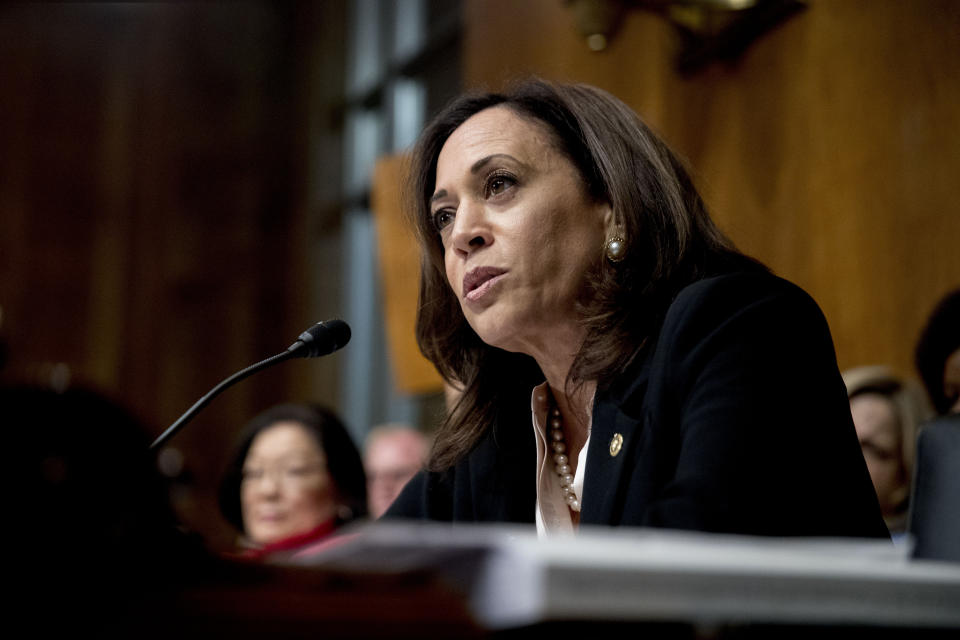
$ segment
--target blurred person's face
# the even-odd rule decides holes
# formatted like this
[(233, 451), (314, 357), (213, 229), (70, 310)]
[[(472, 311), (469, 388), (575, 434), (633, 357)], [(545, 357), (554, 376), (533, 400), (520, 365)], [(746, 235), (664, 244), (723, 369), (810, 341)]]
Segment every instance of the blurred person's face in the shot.
[(385, 433), (373, 439), (369, 444), (365, 453), (364, 466), (367, 477), (368, 507), (372, 518), (379, 518), (392, 503), (406, 484), (423, 466), (426, 446), (422, 436), (411, 431), (398, 431)]
[(944, 376), (944, 393), (947, 398), (952, 401), (952, 405), (947, 413), (960, 413), (960, 348), (951, 354), (945, 363)]
[(334, 485), (327, 470), (324, 452), (305, 427), (296, 422), (278, 422), (260, 432), (253, 440), (243, 464), (243, 477), (241, 485), (241, 501), (244, 529), (249, 538), (257, 544), (269, 544), (292, 536), (306, 533), (334, 517), (336, 510)]
[(899, 424), (892, 403), (882, 395), (874, 393), (863, 393), (852, 398), (850, 402), (851, 411), (863, 454), (884, 515), (889, 515), (895, 513), (904, 496), (902, 488), (907, 480), (903, 468)]
[[(592, 201), (576, 167), (555, 145), (546, 126), (529, 120), (504, 107), (492, 107), (470, 117), (449, 136), (438, 156), (434, 194), (430, 210), (443, 244), (447, 279), (469, 324), (484, 342), (492, 346), (533, 355), (555, 352), (558, 336), (565, 338), (564, 330), (576, 338), (580, 329), (575, 304), (583, 292), (586, 275), (601, 258), (610, 214), (609, 205)], [(579, 340), (568, 341), (575, 352)]]

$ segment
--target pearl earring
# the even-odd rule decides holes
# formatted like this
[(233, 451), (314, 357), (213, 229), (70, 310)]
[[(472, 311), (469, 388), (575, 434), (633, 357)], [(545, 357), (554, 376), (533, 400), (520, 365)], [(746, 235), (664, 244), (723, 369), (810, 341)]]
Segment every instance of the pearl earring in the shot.
[(615, 235), (607, 240), (605, 244), (605, 253), (608, 260), (613, 263), (617, 263), (623, 260), (626, 251), (624, 239), (618, 235)]

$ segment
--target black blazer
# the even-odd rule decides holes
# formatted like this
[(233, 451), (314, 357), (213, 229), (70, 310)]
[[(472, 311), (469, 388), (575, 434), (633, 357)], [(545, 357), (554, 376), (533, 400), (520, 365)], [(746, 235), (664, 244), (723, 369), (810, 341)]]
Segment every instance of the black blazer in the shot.
[[(673, 302), (657, 335), (624, 375), (596, 393), (582, 502), (581, 523), (657, 527), (747, 534), (888, 537), (855, 432), (827, 323), (815, 302), (798, 287), (767, 273), (734, 273), (701, 280), (683, 289)], [(445, 472), (422, 472), (408, 484), (386, 516), (451, 521), (534, 522), (536, 447), (528, 405), (517, 408), (515, 421), (495, 424), (466, 456)], [(610, 446), (617, 433), (623, 439), (619, 452)]]

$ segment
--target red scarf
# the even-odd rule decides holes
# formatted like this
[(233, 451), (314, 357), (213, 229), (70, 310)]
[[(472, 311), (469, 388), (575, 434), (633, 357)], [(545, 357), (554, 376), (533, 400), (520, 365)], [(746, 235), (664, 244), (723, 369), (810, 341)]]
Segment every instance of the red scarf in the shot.
[(240, 555), (243, 559), (262, 560), (277, 553), (295, 550), (299, 548), (319, 541), (328, 536), (335, 528), (335, 521), (331, 519), (319, 525), (308, 532), (294, 535), (260, 547), (244, 550)]

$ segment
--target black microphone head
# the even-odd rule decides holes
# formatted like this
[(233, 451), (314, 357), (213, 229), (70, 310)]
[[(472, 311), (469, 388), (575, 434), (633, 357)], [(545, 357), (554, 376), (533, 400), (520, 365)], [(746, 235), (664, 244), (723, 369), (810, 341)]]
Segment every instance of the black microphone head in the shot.
[(317, 324), (302, 333), (294, 344), (287, 349), (298, 356), (308, 358), (326, 355), (339, 349), (347, 344), (351, 336), (351, 331), (347, 323), (338, 319), (331, 319)]

